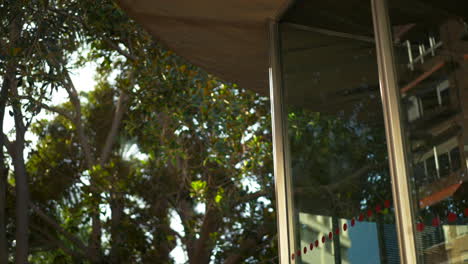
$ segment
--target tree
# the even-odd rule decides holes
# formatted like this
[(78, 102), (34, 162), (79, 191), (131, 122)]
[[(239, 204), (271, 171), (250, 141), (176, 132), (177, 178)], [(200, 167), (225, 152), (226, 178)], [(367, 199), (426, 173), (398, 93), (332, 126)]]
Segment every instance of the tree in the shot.
[[(11, 114), (14, 118), (15, 126), (15, 139), (11, 142), (2, 130), (2, 152), (5, 145), (11, 159), (14, 169), (15, 182), (16, 226), (16, 250), (15, 259), (16, 263), (26, 263), (28, 254), (28, 231), (29, 194), (28, 177), (25, 166), (24, 153), (26, 145), (25, 134), (33, 118), (39, 111), (36, 105), (23, 100), (47, 100), (46, 92), (54, 88), (59, 76), (55, 69), (60, 67), (57, 63), (57, 57), (71, 51), (77, 46), (76, 37), (73, 33), (74, 25), (65, 20), (63, 16), (53, 16), (41, 11), (46, 11), (49, 3), (45, 1), (38, 2), (14, 1), (3, 1), (1, 5), (1, 29), (0, 47), (2, 82), (2, 102), (1, 106), (3, 114), (7, 105), (12, 108)], [(7, 251), (4, 244), (0, 244), (1, 260), (7, 259)], [(2, 217), (2, 227), (0, 231), (0, 237), (5, 238), (6, 219)], [(6, 173), (2, 173), (2, 189), (6, 191)], [(6, 205), (2, 204), (0, 208), (3, 214)], [(8, 101), (4, 98), (8, 94)], [(3, 203), (8, 199), (2, 199)], [(46, 31), (47, 27), (51, 31)], [(60, 49), (57, 48), (59, 43)], [(68, 34), (71, 30), (72, 34)]]
[[(111, 2), (103, 1), (41, 1), (26, 3), (6, 2), (5, 25), (2, 32), (15, 33), (13, 26), (14, 9), (22, 10), (24, 26), (19, 26), (18, 43), (8, 40), (11, 54), (2, 65), (3, 85), (13, 79), (16, 86), (8, 90), (8, 103), (14, 109), (16, 139), (12, 143), (6, 135), (2, 137), (14, 164), (16, 195), (9, 194), (8, 203), (16, 203), (18, 216), (13, 226), (18, 231), (15, 261), (25, 264), (29, 253), (31, 261), (39, 263), (117, 263), (152, 262), (157, 259), (164, 263), (172, 262), (171, 251), (178, 245), (184, 248), (191, 263), (225, 262), (229, 263), (274, 261), (275, 255), (275, 229), (272, 190), (271, 149), (267, 99), (224, 82), (185, 62), (161, 46)], [(69, 76), (72, 68), (90, 61), (100, 62), (97, 73), (98, 85), (90, 94), (79, 94)], [(62, 105), (51, 105), (50, 92), (58, 89), (66, 91), (69, 101)], [(24, 136), (28, 129), (39, 138), (25, 161), (23, 155), (27, 143)], [(50, 120), (35, 120), (35, 116), (43, 109), (56, 116)], [(71, 54), (82, 48), (88, 51), (88, 55), (81, 55), (76, 65), (70, 60)], [(128, 157), (126, 148), (135, 147), (148, 158)], [(170, 223), (179, 218), (184, 230), (174, 230)]]
[[(316, 112), (292, 106), (288, 108), (288, 133), (291, 151), (291, 166), (293, 177), (294, 193), (296, 197), (296, 205), (300, 211), (349, 219), (369, 209), (373, 210), (375, 206), (384, 204), (386, 200), (391, 200), (391, 189), (386, 147), (384, 126), (382, 111), (368, 111), (369, 108), (374, 107), (372, 96), (362, 96), (347, 116), (340, 114), (332, 115)], [(391, 214), (387, 216), (389, 222), (394, 222), (394, 218)]]

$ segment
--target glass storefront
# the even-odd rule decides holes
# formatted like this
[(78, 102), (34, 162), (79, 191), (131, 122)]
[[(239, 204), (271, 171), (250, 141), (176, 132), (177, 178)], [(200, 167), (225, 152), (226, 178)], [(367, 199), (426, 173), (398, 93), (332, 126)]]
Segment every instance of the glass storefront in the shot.
[[(275, 50), (276, 69), (271, 72), (282, 77), (272, 79), (277, 89), (272, 89), (273, 115), (282, 115), (276, 118), (275, 157), (276, 166), (277, 186), (280, 246), (282, 262), (297, 263), (468, 263), (468, 215), (467, 162), (465, 151), (468, 147), (468, 133), (464, 128), (468, 123), (468, 27), (462, 11), (453, 6), (456, 1), (390, 1), (378, 12), (375, 3), (384, 1), (325, 1), (297, 0), (286, 12), (276, 27)], [(389, 30), (380, 34), (376, 22), (380, 19), (387, 19)], [(382, 43), (386, 35), (390, 39), (387, 51)], [(393, 74), (385, 68), (384, 63), (392, 66)], [(383, 11), (387, 17), (375, 13)]]

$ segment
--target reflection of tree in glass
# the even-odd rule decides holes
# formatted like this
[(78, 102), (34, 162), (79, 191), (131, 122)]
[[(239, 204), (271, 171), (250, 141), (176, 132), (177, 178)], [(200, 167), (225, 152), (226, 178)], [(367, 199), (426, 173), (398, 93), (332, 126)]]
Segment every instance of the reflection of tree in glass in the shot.
[(346, 218), (350, 218), (358, 214), (360, 210), (373, 209), (378, 204), (383, 204), (385, 200), (391, 200), (391, 192), (384, 130), (381, 112), (366, 112), (362, 104), (357, 104), (349, 117), (342, 114), (335, 116), (327, 116), (320, 113), (301, 109), (289, 109), (288, 120), (291, 155), (291, 167), (294, 179), (294, 187), (295, 201), (299, 210), (315, 214), (330, 215)]

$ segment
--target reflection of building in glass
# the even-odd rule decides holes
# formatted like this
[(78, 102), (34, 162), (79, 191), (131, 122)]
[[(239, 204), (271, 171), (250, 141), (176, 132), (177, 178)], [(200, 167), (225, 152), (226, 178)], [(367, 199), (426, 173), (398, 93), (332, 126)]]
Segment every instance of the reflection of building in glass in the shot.
[(418, 246), (420, 247), (421, 253), (425, 253), (420, 257), (424, 259), (424, 263), (445, 263), (447, 259), (445, 248), (443, 244), (444, 240), (444, 236), (442, 228), (436, 227), (428, 226), (421, 232), (416, 236)]
[(447, 251), (448, 259), (450, 259), (450, 263), (456, 264), (463, 263), (468, 263), (468, 251), (467, 247), (468, 243), (468, 225), (444, 225), (443, 228), (445, 236), (446, 241), (445, 246), (445, 250)]
[[(433, 78), (429, 77), (408, 90), (403, 96), (407, 105), (407, 117), (411, 131), (411, 144), (413, 159), (414, 183), (418, 190), (418, 195), (423, 202), (422, 207), (433, 204), (446, 197), (433, 196), (437, 193), (443, 191), (454, 184), (459, 183), (466, 168), (460, 127), (457, 121), (460, 113), (458, 98), (450, 94), (457, 94), (457, 86), (455, 82), (448, 80), (452, 77), (442, 70), (433, 73)], [(433, 60), (437, 60), (436, 56)]]
[(464, 225), (444, 225), (439, 227), (429, 227), (424, 230), (421, 235), (418, 236), (418, 242), (422, 247), (424, 251), (424, 263), (433, 264), (445, 263), (456, 264), (468, 263), (468, 251), (465, 246), (468, 245), (468, 226)]
[(450, 32), (441, 32), (437, 35), (427, 33), (425, 28), (420, 28), (416, 25), (404, 35), (400, 37), (400, 41), (404, 43), (399, 59), (408, 61), (408, 70), (400, 77), (405, 84), (401, 90), (404, 104), (407, 110), (406, 116), (409, 130), (411, 131), (410, 140), (413, 159), (414, 183), (423, 204), (419, 204), (421, 208), (436, 203), (454, 193), (447, 192), (443, 195), (435, 195), (458, 183), (465, 180), (466, 162), (464, 151), (464, 135), (462, 135), (463, 119), (463, 113), (462, 109), (466, 103), (460, 100), (461, 87), (466, 85), (459, 77), (460, 72), (454, 64), (451, 50), (455, 44), (453, 40), (453, 24)]
[(378, 228), (379, 232), (380, 239), (379, 240), (383, 242), (381, 248), (384, 247), (384, 249), (381, 249), (381, 263), (386, 264), (400, 264), (399, 251), (397, 240), (396, 226), (393, 224), (381, 224), (377, 223), (384, 228)]
[(460, 94), (459, 87), (462, 85), (457, 77), (457, 71), (452, 62), (452, 57), (445, 55), (450, 53), (450, 46), (444, 43), (448, 43), (447, 34), (442, 33), (438, 36), (423, 34), (416, 25), (413, 32), (409, 31), (405, 36), (401, 37), (401, 41), (405, 43), (405, 48), (401, 55), (403, 61), (406, 54), (409, 69), (402, 77), (403, 82), (408, 84), (402, 88), (403, 103), (406, 107), (408, 126), (411, 133), (411, 150), (413, 158), (414, 183), (421, 201), (420, 208), (434, 204), (453, 194), (453, 192), (446, 192), (445, 195), (437, 194), (445, 191), (454, 185), (464, 180), (464, 174), (466, 167), (461, 119), (463, 102), (459, 99)]
[(438, 35), (430, 35), (426, 28), (416, 26), (400, 39), (405, 45), (400, 51), (400, 60), (408, 60), (407, 69), (402, 74), (403, 87), (401, 91), (404, 106), (406, 110), (406, 117), (411, 149), (413, 177), (412, 182), (420, 211), (421, 221), (440, 217), (442, 225), (426, 223), (426, 227), (418, 232), (416, 236), (419, 258), (422, 263), (463, 263), (468, 260), (466, 245), (468, 245), (468, 234), (462, 230), (467, 226), (451, 225), (446, 218), (447, 213), (457, 209), (453, 198), (467, 180), (466, 173), (467, 164), (465, 152), (465, 142), (468, 135), (463, 134), (463, 128), (465, 124), (464, 110), (468, 109), (468, 102), (463, 101), (463, 88), (468, 85), (467, 78), (461, 77), (467, 73), (456, 63), (457, 57), (454, 47), (463, 45), (460, 32), (464, 29), (459, 22), (449, 21), (441, 27)]
[[(299, 241), (301, 250), (306, 246), (308, 250), (307, 254), (301, 254), (299, 263), (317, 263), (338, 264), (365, 263), (400, 264), (396, 231), (396, 226), (393, 224), (382, 223), (382, 218), (374, 222), (363, 221), (361, 222), (356, 221), (355, 226), (351, 226), (350, 220), (319, 215), (315, 215), (304, 213), (299, 213), (299, 219), (301, 226)], [(338, 226), (342, 227), (345, 222), (348, 226), (348, 230), (343, 232), (336, 236), (334, 231), (333, 241), (329, 240), (328, 235), (330, 231), (335, 230)], [(319, 241), (319, 247), (309, 251), (310, 242), (314, 244), (315, 241)], [(324, 245), (321, 241), (324, 235), (327, 241)]]
[[(342, 227), (346, 220), (342, 219), (333, 219), (329, 216), (313, 215), (305, 213), (299, 213), (299, 220), (302, 225), (300, 236), (300, 242), (301, 248), (307, 247), (309, 250), (309, 245), (317, 240), (321, 242), (319, 248), (314, 248), (312, 252), (301, 256), (302, 263), (312, 264), (313, 263), (334, 263), (349, 264), (350, 262), (348, 258), (348, 251), (351, 246), (351, 242), (348, 232), (341, 232), (339, 236), (334, 236), (333, 243), (328, 240), (328, 235), (330, 231), (335, 230), (333, 223), (333, 221), (336, 221), (338, 226)], [(340, 251), (338, 255), (335, 254), (336, 248), (339, 248), (334, 244), (338, 241)], [(322, 236), (326, 236), (328, 241), (325, 244), (321, 243)], [(339, 259), (337, 263), (337, 258)]]

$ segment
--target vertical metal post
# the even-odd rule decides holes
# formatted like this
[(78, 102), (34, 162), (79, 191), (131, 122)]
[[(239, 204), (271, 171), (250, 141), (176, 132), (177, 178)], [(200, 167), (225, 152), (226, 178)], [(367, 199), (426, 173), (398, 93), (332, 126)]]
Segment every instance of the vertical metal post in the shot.
[(294, 252), (295, 246), (294, 234), (293, 230), (292, 211), (293, 206), (292, 201), (291, 182), (291, 178), (289, 173), (287, 132), (286, 131), (283, 104), (281, 70), (279, 36), (278, 23), (272, 19), (269, 23), (269, 49), (270, 63), (269, 72), (270, 92), (271, 110), (273, 149), (274, 171), (275, 182), (276, 202), (277, 219), (279, 263), (283, 264), (290, 263), (291, 256)]
[(435, 56), (436, 43), (435, 38), (431, 36), (430, 38), (429, 36), (429, 40), (431, 53), (432, 56)]
[(421, 64), (424, 64), (424, 62), (425, 48), (423, 44), (420, 44), (419, 47), (420, 58)]
[(409, 64), (409, 68), (412, 70), (414, 70), (414, 63), (413, 59), (412, 52), (411, 44), (409, 40), (407, 40), (406, 43), (408, 54)]
[(400, 109), (400, 96), (393, 56), (393, 44), (391, 31), (391, 27), (386, 0), (371, 0), (377, 52), (380, 87), (381, 92), (388, 148), (390, 172), (392, 181), (392, 189), (395, 211), (401, 263), (409, 264), (413, 264), (417, 263), (415, 240), (415, 228), (412, 207), (412, 202), (408, 177), (408, 169), (409, 167), (405, 158), (405, 143)]
[[(333, 236), (333, 240), (334, 262), (335, 260), (334, 264), (342, 264), (342, 260), (341, 249), (340, 237), (339, 235), (335, 235)], [(336, 217), (332, 216), (331, 220), (332, 222), (332, 230), (336, 230), (341, 228), (340, 223), (340, 219)]]
[(436, 170), (437, 179), (441, 178), (440, 177), (440, 170), (438, 158), (438, 153), (437, 148), (435, 145), (433, 148), (433, 153), (435, 162)]

